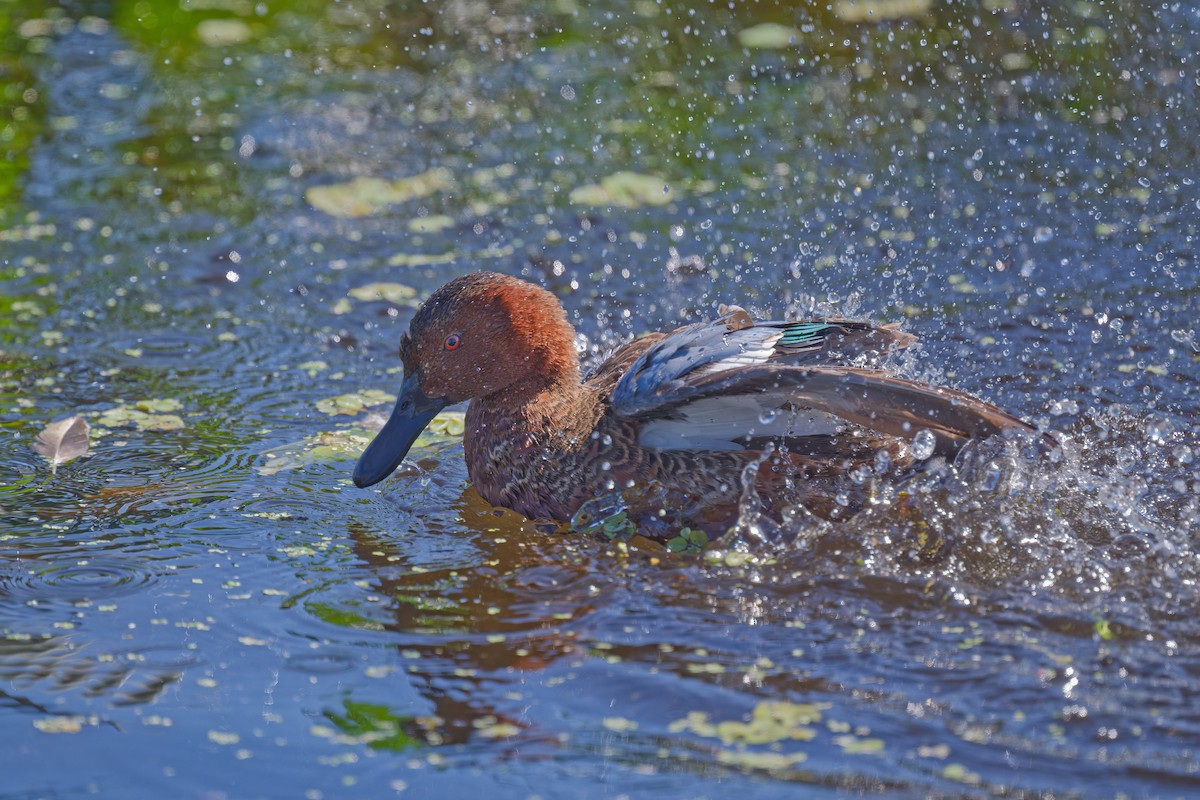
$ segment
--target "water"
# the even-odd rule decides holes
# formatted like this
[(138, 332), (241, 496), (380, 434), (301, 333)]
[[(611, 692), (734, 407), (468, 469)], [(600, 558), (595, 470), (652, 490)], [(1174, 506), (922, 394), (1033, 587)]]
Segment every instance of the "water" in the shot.
[[(393, 796), (944, 796), (1186, 797), (1198, 792), (1197, 637), (1198, 401), (1196, 97), (1200, 18), (1190, 6), (961, 4), (916, 16), (853, 21), (855, 6), (744, 6), (313, 3), (198, 11), (163, 1), (126, 7), (0, 2), (0, 400), (0, 720), (3, 797)], [(481, 267), (526, 275), (563, 298), (589, 363), (634, 334), (712, 315), (725, 302), (765, 315), (838, 313), (902, 324), (922, 339), (900, 370), (982, 395), (1056, 433), (1065, 446), (1051, 459), (1010, 442), (984, 442), (904, 487), (888, 482), (886, 462), (854, 478), (871, 502), (855, 519), (828, 523), (798, 510), (781, 526), (747, 512), (729, 540), (673, 553), (638, 538), (568, 535), (489, 508), (468, 486), (454, 420), (428, 435), (380, 491), (350, 485), (351, 465), (400, 380), (394, 350), (415, 302), (453, 275)], [(50, 472), (31, 442), (48, 422), (77, 412), (94, 426), (90, 454)]]

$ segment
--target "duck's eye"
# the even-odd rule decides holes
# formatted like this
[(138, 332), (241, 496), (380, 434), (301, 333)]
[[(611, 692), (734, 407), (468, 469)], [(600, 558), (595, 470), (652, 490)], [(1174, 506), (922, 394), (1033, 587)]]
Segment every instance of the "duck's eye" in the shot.
[(444, 350), (451, 351), (458, 349), (461, 344), (461, 336), (456, 333), (451, 333), (446, 339), (444, 343)]

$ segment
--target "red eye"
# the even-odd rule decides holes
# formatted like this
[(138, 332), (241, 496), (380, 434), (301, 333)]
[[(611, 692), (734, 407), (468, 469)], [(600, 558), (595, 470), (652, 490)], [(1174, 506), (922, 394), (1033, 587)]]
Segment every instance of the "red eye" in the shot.
[(455, 333), (447, 337), (444, 344), (444, 349), (448, 351), (456, 350), (461, 344), (461, 338), (459, 334)]

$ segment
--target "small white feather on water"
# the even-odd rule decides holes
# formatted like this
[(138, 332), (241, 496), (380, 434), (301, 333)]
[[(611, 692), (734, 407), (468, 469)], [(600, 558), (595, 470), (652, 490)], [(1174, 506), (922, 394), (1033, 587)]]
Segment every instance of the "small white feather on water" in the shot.
[(52, 473), (56, 473), (57, 466), (83, 455), (88, 451), (90, 442), (89, 438), (90, 426), (82, 416), (76, 415), (50, 424), (38, 434), (33, 444), (33, 448), (51, 463)]

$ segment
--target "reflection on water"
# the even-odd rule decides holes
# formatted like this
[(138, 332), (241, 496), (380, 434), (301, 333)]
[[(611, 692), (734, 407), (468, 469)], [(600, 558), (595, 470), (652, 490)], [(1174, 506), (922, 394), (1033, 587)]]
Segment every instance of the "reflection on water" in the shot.
[[(11, 746), (1, 797), (56, 796), (558, 796), (1191, 796), (1197, 784), (1197, 472), (1196, 141), (1185, 109), (1195, 108), (1200, 20), (1187, 4), (856, 3), (755, 5), (323, 2), (212, 7), (153, 0), (82, 13), (38, 0), (0, 11), (0, 632), (0, 731)], [(675, 554), (644, 538), (573, 533), (488, 508), (467, 485), (460, 440), (449, 427), (424, 437), (396, 476), (377, 491), (354, 490), (348, 476), (382, 391), (399, 387), (395, 347), (415, 301), (454, 274), (481, 267), (523, 274), (564, 299), (588, 361), (636, 334), (710, 316), (719, 301), (763, 313), (848, 314), (903, 325), (923, 340), (900, 365), (905, 375), (978, 393), (1056, 433), (1062, 452), (1037, 456), (1015, 441), (987, 441), (901, 484), (876, 469), (853, 476), (866, 509), (849, 521), (828, 522), (797, 509), (780, 525), (746, 512), (732, 537)], [(44, 424), (75, 412), (93, 425), (90, 453), (51, 472), (29, 445)]]

